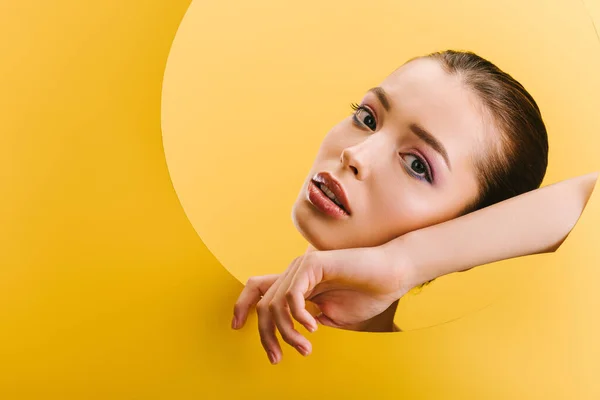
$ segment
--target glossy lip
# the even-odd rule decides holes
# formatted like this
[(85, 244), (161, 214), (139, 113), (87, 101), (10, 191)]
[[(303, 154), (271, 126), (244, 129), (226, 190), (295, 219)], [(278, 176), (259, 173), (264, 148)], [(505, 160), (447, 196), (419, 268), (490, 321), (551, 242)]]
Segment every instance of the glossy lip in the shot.
[(318, 210), (322, 213), (330, 217), (337, 219), (341, 219), (348, 218), (349, 214), (341, 207), (336, 204), (321, 190), (315, 182), (311, 180), (308, 184), (307, 193), (307, 200)]
[(342, 205), (347, 214), (351, 215), (352, 213), (346, 193), (342, 185), (334, 176), (327, 172), (319, 172), (312, 178), (312, 182), (318, 186), (320, 184), (324, 184), (332, 192), (333, 192), (337, 199)]

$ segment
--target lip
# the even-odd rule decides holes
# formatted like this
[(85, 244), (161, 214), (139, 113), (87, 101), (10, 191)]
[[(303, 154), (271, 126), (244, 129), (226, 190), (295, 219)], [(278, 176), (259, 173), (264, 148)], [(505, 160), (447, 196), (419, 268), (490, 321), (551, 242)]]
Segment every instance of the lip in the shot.
[[(322, 200), (329, 202), (339, 210), (343, 212), (342, 216), (346, 217), (352, 214), (351, 208), (345, 191), (342, 185), (334, 176), (327, 172), (318, 172), (312, 179), (309, 185), (309, 199), (314, 204), (313, 200), (319, 201), (323, 203)], [(317, 187), (321, 184), (324, 184), (332, 192), (333, 192), (337, 199), (343, 206), (344, 210), (342, 210)], [(322, 210), (329, 214), (330, 214), (330, 207), (325, 207), (329, 210)], [(319, 193), (313, 193), (315, 189)], [(322, 208), (323, 204), (321, 204), (320, 208)], [(320, 204), (315, 204), (317, 207)], [(310, 195), (314, 198), (312, 200)], [(320, 198), (321, 196), (325, 199)]]

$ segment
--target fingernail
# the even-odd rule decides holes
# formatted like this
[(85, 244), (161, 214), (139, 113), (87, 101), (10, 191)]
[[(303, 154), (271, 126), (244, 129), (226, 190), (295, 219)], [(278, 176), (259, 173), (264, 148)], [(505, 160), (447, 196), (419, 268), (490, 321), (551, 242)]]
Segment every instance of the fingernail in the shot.
[(297, 345), (295, 348), (304, 356), (308, 356), (308, 350), (306, 349), (301, 345)]
[(276, 363), (276, 361), (275, 354), (271, 351), (268, 352), (268, 357), (271, 363), (271, 364), (275, 365)]
[(234, 316), (232, 320), (231, 325), (232, 329), (237, 329), (238, 327), (236, 317)]

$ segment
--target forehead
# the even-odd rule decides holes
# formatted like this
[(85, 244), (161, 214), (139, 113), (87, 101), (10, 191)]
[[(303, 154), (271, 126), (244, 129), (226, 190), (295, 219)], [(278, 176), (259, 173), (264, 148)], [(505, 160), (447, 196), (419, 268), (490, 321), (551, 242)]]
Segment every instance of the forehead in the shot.
[(467, 88), (457, 73), (450, 74), (444, 69), (439, 61), (428, 58), (419, 58), (411, 61), (397, 69), (385, 79), (381, 85), (397, 102), (399, 106), (409, 107), (418, 105), (422, 107), (435, 108), (442, 110), (448, 109), (456, 112), (468, 106), (461, 115), (467, 116), (467, 112), (475, 107), (478, 103), (474, 93)]
[(380, 85), (387, 93), (390, 103), (390, 117), (396, 120), (401, 126), (416, 122), (432, 134), (446, 147), (451, 163), (468, 167), (475, 153), (481, 153), (484, 138), (490, 134), (490, 127), (486, 120), (483, 106), (476, 94), (465, 85), (458, 74), (450, 74), (435, 59), (424, 58), (411, 61), (390, 74)]

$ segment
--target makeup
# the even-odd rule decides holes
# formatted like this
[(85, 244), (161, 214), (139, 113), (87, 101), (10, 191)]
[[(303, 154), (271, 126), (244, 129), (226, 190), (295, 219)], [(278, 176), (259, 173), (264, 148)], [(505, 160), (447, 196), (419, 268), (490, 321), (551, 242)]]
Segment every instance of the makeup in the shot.
[(329, 216), (337, 218), (344, 218), (350, 216), (351, 212), (349, 202), (341, 183), (330, 174), (326, 172), (320, 172), (314, 176), (308, 185), (308, 200), (320, 211)]

